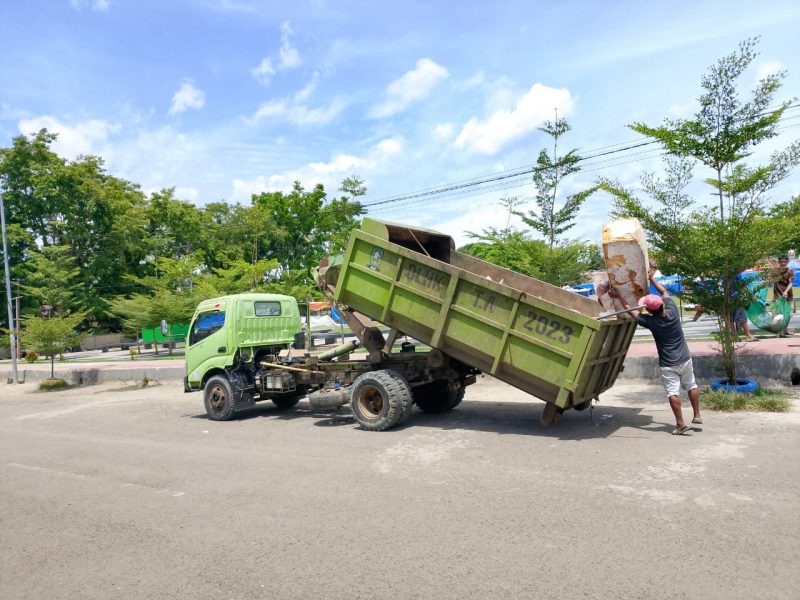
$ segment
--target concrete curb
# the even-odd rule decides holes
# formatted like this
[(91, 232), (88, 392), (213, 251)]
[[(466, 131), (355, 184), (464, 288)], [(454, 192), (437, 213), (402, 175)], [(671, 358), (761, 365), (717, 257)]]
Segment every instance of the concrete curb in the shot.
[[(92, 385), (102, 383), (123, 381), (124, 382), (141, 383), (146, 380), (152, 382), (181, 381), (185, 374), (184, 368), (175, 366), (130, 368), (119, 368), (107, 367), (99, 368), (88, 366), (84, 368), (80, 367), (65, 369), (56, 369), (55, 374), (56, 378), (63, 379), (73, 385)], [(18, 372), (19, 382), (39, 382), (50, 377), (50, 370), (19, 368)], [(9, 369), (4, 371), (6, 381), (11, 381), (13, 372)]]
[[(63, 379), (74, 385), (87, 385), (119, 381), (140, 383), (144, 380), (161, 382), (182, 381), (185, 372), (183, 364), (167, 366), (143, 365), (135, 367), (124, 367), (105, 364), (100, 365), (96, 364), (78, 365), (56, 368), (56, 377)], [(740, 376), (760, 380), (771, 380), (788, 383), (792, 367), (800, 368), (800, 354), (749, 354), (739, 356), (738, 361)], [(617, 380), (643, 380), (661, 382), (657, 356), (627, 356), (624, 363), (624, 369)], [(724, 376), (719, 357), (715, 355), (701, 355), (692, 357), (696, 380), (701, 384), (707, 384), (710, 380)], [(50, 368), (32, 368), (20, 365), (19, 372), (19, 381), (36, 382), (49, 378)], [(0, 372), (5, 374), (6, 380), (10, 380), (12, 375), (9, 367)]]
[[(771, 380), (783, 382), (788, 382), (792, 368), (796, 367), (800, 368), (800, 354), (750, 354), (737, 357), (737, 376), (761, 380)], [(654, 356), (640, 357), (629, 357), (624, 360), (624, 369), (618, 380), (626, 380), (631, 379), (660, 381), (658, 358)], [(701, 355), (693, 357), (693, 366), (695, 377), (700, 384), (708, 383), (713, 379), (724, 377), (725, 373), (721, 365), (720, 357), (715, 355)]]

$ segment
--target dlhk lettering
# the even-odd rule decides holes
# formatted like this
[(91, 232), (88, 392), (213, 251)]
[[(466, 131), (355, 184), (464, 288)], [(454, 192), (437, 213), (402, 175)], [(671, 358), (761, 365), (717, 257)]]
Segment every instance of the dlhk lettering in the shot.
[(435, 291), (441, 294), (444, 290), (444, 286), (443, 281), (445, 276), (444, 273), (434, 271), (420, 265), (412, 264), (407, 264), (405, 271), (405, 277), (407, 281), (416, 283), (421, 286)]

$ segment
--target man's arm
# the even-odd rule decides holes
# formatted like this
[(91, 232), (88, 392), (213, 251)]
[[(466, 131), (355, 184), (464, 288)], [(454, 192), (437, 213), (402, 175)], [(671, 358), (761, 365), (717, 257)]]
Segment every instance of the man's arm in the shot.
[(670, 296), (666, 288), (659, 282), (655, 278), (654, 270), (650, 268), (649, 275), (649, 280), (654, 286), (658, 292), (662, 297), (662, 298), (666, 298)]
[(787, 273), (788, 278), (789, 282), (786, 288), (783, 293), (783, 298), (788, 298), (789, 293), (793, 288), (793, 283), (795, 275), (794, 270), (789, 269)]
[[(608, 294), (613, 298), (619, 300), (625, 310), (631, 307), (630, 306), (619, 291), (615, 288), (613, 286), (609, 286)], [(640, 311), (638, 310), (632, 310), (627, 313), (635, 320), (639, 317)]]

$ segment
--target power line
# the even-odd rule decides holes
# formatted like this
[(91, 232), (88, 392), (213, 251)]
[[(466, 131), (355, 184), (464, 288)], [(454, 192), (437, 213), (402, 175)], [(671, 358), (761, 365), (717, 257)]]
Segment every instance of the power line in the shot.
[[(482, 176), (459, 181), (443, 186), (428, 188), (405, 194), (389, 197), (376, 201), (362, 204), (366, 209), (393, 204), (397, 204), (405, 208), (419, 204), (414, 200), (435, 202), (446, 199), (467, 197), (492, 191), (511, 189), (528, 184), (529, 181), (507, 185), (491, 185), (501, 181), (510, 180), (532, 174), (537, 171), (555, 167), (562, 163), (544, 167), (530, 165), (504, 171), (487, 176)], [(591, 163), (592, 168), (581, 168), (584, 173), (636, 162), (632, 160), (616, 163), (613, 158), (595, 162), (597, 158), (628, 152), (637, 148), (658, 144), (658, 140), (651, 140), (647, 138), (637, 138), (642, 141), (621, 142), (598, 148), (579, 158), (579, 162)], [(658, 153), (647, 157), (648, 151), (637, 153), (626, 158), (638, 156), (637, 160), (668, 154), (659, 148)], [(467, 190), (471, 188), (478, 188), (473, 193), (459, 194), (460, 190)], [(800, 115), (791, 115), (782, 120), (789, 121), (800, 118)], [(794, 124), (777, 128), (779, 132), (797, 126)], [(800, 107), (800, 102), (788, 106), (786, 111)], [(594, 164), (612, 162), (601, 167)], [(378, 208), (379, 212), (387, 212), (386, 209)]]

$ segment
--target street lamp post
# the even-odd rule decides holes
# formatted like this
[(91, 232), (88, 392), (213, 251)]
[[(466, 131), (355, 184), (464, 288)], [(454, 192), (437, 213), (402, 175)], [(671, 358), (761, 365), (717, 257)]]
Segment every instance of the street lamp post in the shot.
[(9, 328), (10, 334), (10, 347), (12, 362), (12, 366), (13, 382), (18, 384), (16, 334), (14, 330), (14, 316), (12, 303), (10, 269), (7, 238), (5, 214), (5, 208), (2, 193), (0, 193), (0, 222), (2, 226), (2, 236), (4, 260), (5, 282)]

